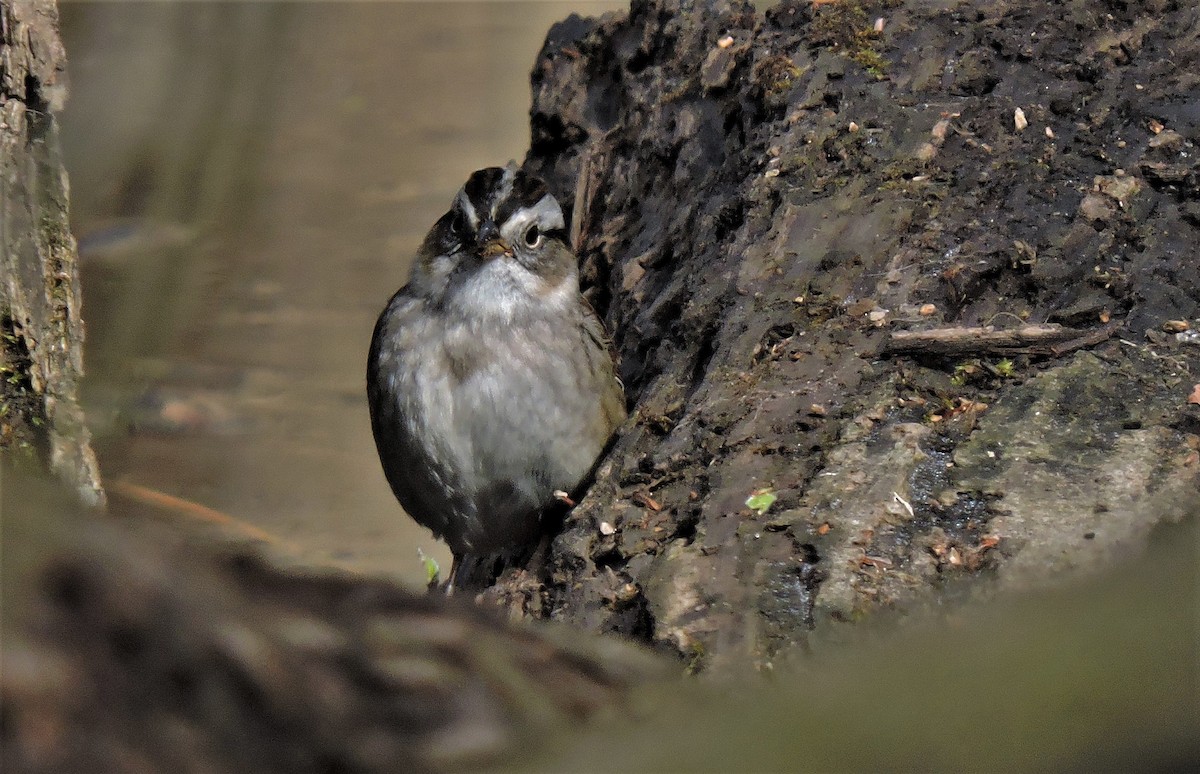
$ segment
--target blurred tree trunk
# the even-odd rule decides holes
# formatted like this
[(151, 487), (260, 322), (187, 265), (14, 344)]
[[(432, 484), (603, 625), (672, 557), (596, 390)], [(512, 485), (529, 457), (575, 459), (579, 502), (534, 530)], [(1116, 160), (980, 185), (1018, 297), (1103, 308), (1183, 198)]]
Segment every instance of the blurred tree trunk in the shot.
[(0, 447), (5, 453), (32, 457), (72, 488), (83, 502), (97, 506), (105, 501), (97, 466), (77, 397), (84, 335), (75, 243), (68, 225), (68, 184), (61, 158), (55, 114), (66, 96), (65, 55), (57, 31), (57, 9), (53, 0), (3, 0), (0, 4), (0, 296), (0, 375), (4, 376), (0, 404)]

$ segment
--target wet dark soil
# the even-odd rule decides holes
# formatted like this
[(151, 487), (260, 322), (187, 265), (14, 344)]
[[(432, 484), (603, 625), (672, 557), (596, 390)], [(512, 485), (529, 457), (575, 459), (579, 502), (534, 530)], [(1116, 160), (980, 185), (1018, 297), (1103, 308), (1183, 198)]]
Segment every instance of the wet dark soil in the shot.
[[(958, 589), (1037, 585), (1074, 568), (1097, 568), (1136, 547), (1153, 524), (1200, 508), (1199, 412), (1185, 400), (1200, 376), (1200, 283), (1197, 144), (1200, 140), (1200, 12), (1185, 2), (782, 3), (760, 14), (736, 2), (681, 16), (684, 3), (634, 2), (629, 13), (596, 20), (570, 19), (552, 29), (534, 70), (533, 144), (527, 163), (575, 203), (587, 284), (615, 336), (633, 413), (596, 482), (556, 543), (546, 615), (591, 629), (620, 631), (677, 651), (696, 665), (770, 659), (813, 628)], [(1029, 323), (1069, 326), (1086, 346), (989, 350), (927, 351), (888, 354), (894, 332), (972, 326), (1015, 329)], [(765, 489), (776, 497), (768, 508), (750, 509), (746, 499)]]

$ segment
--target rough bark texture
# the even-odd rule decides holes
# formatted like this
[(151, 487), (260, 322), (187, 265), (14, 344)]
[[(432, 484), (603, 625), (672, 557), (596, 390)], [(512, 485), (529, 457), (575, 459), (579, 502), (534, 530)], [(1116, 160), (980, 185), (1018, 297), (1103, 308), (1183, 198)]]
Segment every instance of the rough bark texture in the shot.
[(68, 228), (67, 178), (62, 165), (54, 114), (65, 97), (65, 56), (57, 31), (57, 10), (53, 0), (7, 0), (0, 4), (0, 337), (0, 376), (4, 377), (0, 399), (0, 450), (29, 452), (76, 491), (83, 502), (96, 505), (104, 499), (88, 431), (77, 398), (77, 384), (82, 371), (83, 328), (75, 242)]
[[(1097, 568), (1138, 546), (1151, 526), (1197, 508), (1199, 406), (1186, 403), (1200, 370), (1195, 318), (1200, 314), (1200, 166), (1200, 12), (1190, 2), (784, 2), (760, 15), (744, 4), (636, 0), (627, 14), (566, 21), (552, 29), (534, 69), (533, 143), (527, 164), (575, 206), (587, 281), (614, 334), (634, 411), (593, 487), (555, 543), (545, 614), (591, 629), (620, 631), (675, 649), (697, 665), (768, 660), (816, 626), (930, 598), (930, 590), (1037, 584), (1073, 568)], [(1021, 327), (1027, 321), (1099, 330), (1072, 352), (1000, 356), (926, 353), (885, 356), (889, 332), (953, 326)]]

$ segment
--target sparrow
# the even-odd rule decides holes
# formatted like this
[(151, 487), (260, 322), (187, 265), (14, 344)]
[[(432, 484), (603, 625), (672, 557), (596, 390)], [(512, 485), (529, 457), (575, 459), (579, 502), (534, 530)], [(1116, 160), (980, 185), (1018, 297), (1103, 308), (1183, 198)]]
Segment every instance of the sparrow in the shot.
[(610, 438), (625, 417), (625, 399), (604, 325), (579, 291), (578, 260), (568, 244), (563, 211), (543, 181), (511, 165), (475, 171), (455, 197), (452, 206), (431, 228), (418, 252), (407, 284), (392, 297), (374, 327), (367, 368), (367, 391), (372, 430), (385, 476), (404, 511), (448, 544), (455, 559), (445, 588), (486, 586), (508, 564), (528, 554), (543, 535), (545, 517), (561, 499), (583, 486)]

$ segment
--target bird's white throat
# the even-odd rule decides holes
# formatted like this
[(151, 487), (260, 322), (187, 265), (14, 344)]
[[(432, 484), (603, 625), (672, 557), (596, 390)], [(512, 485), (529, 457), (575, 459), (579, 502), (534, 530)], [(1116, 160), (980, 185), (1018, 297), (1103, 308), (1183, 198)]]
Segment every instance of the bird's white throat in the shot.
[(514, 320), (560, 315), (575, 304), (578, 291), (578, 274), (573, 270), (553, 284), (522, 266), (511, 258), (499, 257), (489, 261), (455, 287), (448, 290), (446, 304), (465, 318), (485, 319), (498, 324), (511, 324)]

